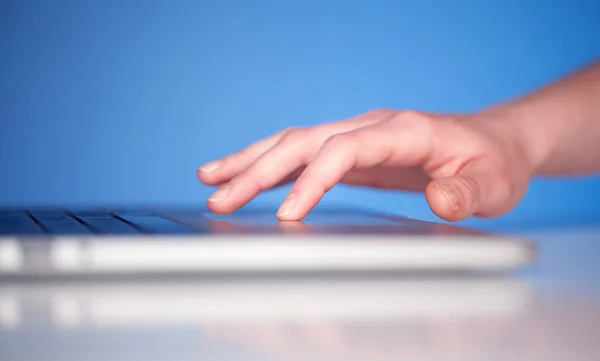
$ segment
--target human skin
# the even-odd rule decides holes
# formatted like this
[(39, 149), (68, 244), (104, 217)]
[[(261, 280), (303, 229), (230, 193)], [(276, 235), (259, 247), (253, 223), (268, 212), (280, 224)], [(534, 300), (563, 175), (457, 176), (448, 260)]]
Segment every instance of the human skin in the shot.
[(576, 175), (600, 172), (600, 62), (596, 62), (524, 96), (469, 114), (445, 114), (408, 110), (376, 109), (352, 118), (305, 128), (290, 128), (255, 143), (240, 151), (198, 168), (198, 177), (204, 184), (220, 186), (208, 200), (209, 209), (218, 213), (229, 213), (246, 204), (261, 192), (285, 183), (295, 182), (277, 214), (280, 220), (301, 220), (316, 205), (326, 192), (339, 183), (387, 189), (423, 192), (432, 211), (446, 221), (459, 221), (471, 216), (494, 217), (510, 211), (523, 197), (532, 178), (538, 175)]

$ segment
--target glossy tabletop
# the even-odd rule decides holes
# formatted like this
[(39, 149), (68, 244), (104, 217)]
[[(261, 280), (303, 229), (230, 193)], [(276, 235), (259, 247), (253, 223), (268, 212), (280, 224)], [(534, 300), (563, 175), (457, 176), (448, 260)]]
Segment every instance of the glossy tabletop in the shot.
[(0, 284), (0, 360), (19, 360), (350, 360), (599, 360), (600, 353), (600, 226), (582, 226), (518, 232), (536, 239), (540, 250), (539, 259), (532, 265), (513, 274), (478, 275), (375, 275), (249, 278), (199, 278), (147, 280), (119, 280), (52, 282), (4, 282)]

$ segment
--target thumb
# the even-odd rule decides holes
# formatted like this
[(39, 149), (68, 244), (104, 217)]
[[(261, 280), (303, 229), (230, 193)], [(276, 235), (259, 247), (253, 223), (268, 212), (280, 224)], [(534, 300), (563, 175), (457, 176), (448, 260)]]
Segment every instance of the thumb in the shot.
[(482, 161), (475, 161), (464, 166), (458, 174), (430, 182), (425, 191), (426, 198), (431, 209), (439, 217), (448, 221), (458, 221), (463, 220), (473, 215), (484, 217), (498, 216), (507, 212), (514, 207), (524, 194), (528, 182), (518, 181), (519, 177), (513, 177), (509, 174), (503, 174)]

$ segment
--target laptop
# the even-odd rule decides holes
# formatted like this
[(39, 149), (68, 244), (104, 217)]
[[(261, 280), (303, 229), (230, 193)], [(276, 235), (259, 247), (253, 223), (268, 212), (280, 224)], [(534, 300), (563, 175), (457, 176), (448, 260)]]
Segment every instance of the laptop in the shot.
[(274, 210), (244, 209), (229, 215), (218, 215), (204, 209), (39, 209), (0, 209), (0, 276), (42, 276), (115, 275), (250, 274), (341, 272), (356, 272), (505, 271), (524, 267), (536, 257), (536, 246), (531, 240), (509, 235), (491, 234), (443, 223), (427, 222), (394, 215), (344, 209), (315, 210), (299, 223), (277, 221)]

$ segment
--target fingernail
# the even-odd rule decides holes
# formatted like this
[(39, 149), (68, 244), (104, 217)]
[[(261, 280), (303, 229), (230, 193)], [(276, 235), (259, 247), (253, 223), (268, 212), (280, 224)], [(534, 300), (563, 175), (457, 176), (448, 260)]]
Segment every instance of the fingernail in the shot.
[(296, 202), (296, 198), (294, 194), (290, 194), (285, 200), (280, 207), (277, 213), (277, 217), (282, 217), (287, 215), (292, 211), (294, 206)]
[(210, 162), (200, 167), (199, 170), (203, 172), (211, 172), (219, 168), (220, 166), (220, 161), (212, 161), (214, 162)]
[(227, 195), (229, 191), (229, 187), (227, 186), (223, 186), (214, 193), (212, 194), (208, 200), (208, 201), (213, 202), (217, 202), (223, 200)]
[(453, 212), (457, 212), (460, 208), (459, 203), (459, 199), (460, 197), (458, 189), (454, 186), (449, 184), (437, 184), (436, 186), (444, 195), (447, 199), (451, 206), (451, 208)]

